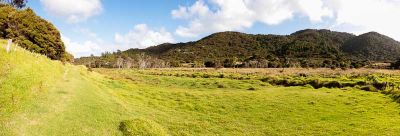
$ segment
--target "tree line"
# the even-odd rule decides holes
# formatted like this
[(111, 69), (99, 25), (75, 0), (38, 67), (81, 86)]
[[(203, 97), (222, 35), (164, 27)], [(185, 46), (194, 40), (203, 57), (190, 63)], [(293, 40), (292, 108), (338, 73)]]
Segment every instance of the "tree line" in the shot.
[(240, 59), (236, 57), (232, 57), (219, 59), (213, 59), (197, 60), (192, 62), (188, 62), (158, 58), (153, 55), (142, 52), (130, 54), (126, 52), (117, 51), (112, 53), (108, 52), (102, 53), (101, 57), (92, 55), (88, 57), (82, 57), (78, 59), (75, 59), (74, 63), (78, 65), (84, 65), (91, 68), (138, 68), (142, 69), (147, 68), (165, 68), (178, 67), (201, 68), (288, 68), (292, 67), (303, 68), (329, 68), (333, 69), (340, 68), (344, 69), (351, 68), (360, 68), (365, 67), (373, 63), (368, 61), (343, 60), (319, 59), (311, 60), (307, 59), (282, 58), (263, 58), (251, 57), (244, 60)]
[(138, 68), (142, 69), (147, 68), (167, 68), (172, 66), (170, 63), (161, 59), (144, 54), (146, 53), (141, 53), (134, 55), (129, 55), (131, 56), (121, 54), (117, 55), (107, 52), (103, 53), (102, 53), (101, 57), (90, 55), (92, 56), (86, 57), (82, 57), (74, 61), (75, 64), (84, 65), (87, 67), (92, 68)]

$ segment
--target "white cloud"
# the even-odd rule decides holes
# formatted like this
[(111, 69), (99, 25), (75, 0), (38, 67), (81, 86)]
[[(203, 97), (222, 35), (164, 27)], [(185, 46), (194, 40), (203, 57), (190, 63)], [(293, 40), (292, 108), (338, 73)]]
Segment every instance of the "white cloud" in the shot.
[(171, 14), (174, 19), (180, 19), (188, 21), (186, 25), (178, 26), (175, 33), (180, 36), (187, 37), (195, 37), (199, 35), (221, 31), (240, 31), (252, 27), (254, 23), (258, 22), (267, 25), (277, 25), (288, 20), (300, 18), (306, 18), (312, 23), (318, 25), (318, 23), (325, 24), (331, 24), (330, 29), (350, 32), (358, 34), (370, 31), (376, 31), (394, 38), (400, 41), (400, 29), (398, 25), (400, 22), (400, 0), (198, 0), (193, 5), (187, 6), (181, 6), (177, 9), (172, 11)]
[(324, 16), (325, 17), (333, 17), (333, 13), (331, 9), (325, 5), (324, 6), (324, 2), (320, 0), (298, 0), (299, 13), (303, 14), (308, 17), (310, 21), (315, 22), (321, 22)]
[(66, 19), (69, 23), (76, 23), (87, 20), (89, 18), (96, 15), (100, 14), (102, 10), (102, 5), (101, 0), (40, 0), (46, 11), (50, 14), (57, 17), (62, 17)]
[(154, 30), (149, 28), (146, 24), (138, 24), (130, 31), (126, 34), (118, 34), (120, 33), (115, 34), (115, 41), (118, 47), (116, 48), (123, 50), (131, 48), (144, 48), (168, 42), (173, 42), (175, 41), (172, 36), (171, 33), (167, 32), (166, 30), (162, 28), (158, 30)]
[(71, 53), (76, 57), (88, 56), (92, 54), (95, 55), (99, 55), (104, 52), (107, 51), (126, 50), (132, 48), (144, 48), (168, 42), (171, 43), (176, 41), (173, 38), (171, 33), (167, 32), (166, 30), (162, 28), (158, 30), (151, 29), (145, 24), (137, 24), (132, 30), (125, 34), (116, 33), (114, 38), (115, 41), (110, 43), (103, 40), (103, 39), (99, 38), (97, 34), (88, 29), (82, 28), (76, 28), (74, 31), (78, 34), (86, 39), (85, 41), (76, 41), (62, 34), (62, 40), (66, 46), (66, 50)]
[[(400, 1), (396, 0), (336, 0), (335, 6), (334, 10), (336, 15), (336, 24), (331, 28), (344, 31), (349, 31), (357, 34), (364, 33), (370, 31), (375, 31), (387, 35), (396, 39), (400, 41), (400, 26), (399, 28), (400, 20)], [(343, 29), (342, 25), (349, 25), (359, 29), (353, 30), (351, 28)]]
[(97, 55), (105, 51), (104, 50), (96, 41), (90, 41), (90, 40), (83, 42), (75, 42), (73, 41), (69, 38), (63, 35), (62, 36), (61, 38), (64, 43), (66, 47), (66, 50), (71, 53), (77, 58), (77, 57), (88, 56), (92, 54)]
[(204, 16), (208, 14), (210, 12), (208, 7), (204, 5), (204, 2), (202, 1), (196, 1), (191, 7), (187, 7), (179, 6), (179, 9), (177, 10), (173, 10), (171, 13), (173, 17), (173, 18), (180, 19), (186, 19), (191, 17), (195, 15)]
[[(297, 1), (289, 0), (206, 0), (208, 1), (200, 0), (187, 7), (180, 6), (179, 9), (173, 10), (171, 13), (172, 17), (176, 19), (182, 19), (190, 21), (187, 26), (179, 26), (176, 32), (177, 35), (185, 37), (197, 37), (199, 34), (220, 31), (241, 30), (252, 27), (255, 22), (260, 22), (269, 25), (275, 25), (287, 20), (291, 19), (296, 15), (306, 17), (313, 22), (318, 22), (322, 21), (323, 17), (333, 17), (332, 11), (325, 6), (322, 0), (295, 0)], [(213, 11), (210, 7), (215, 7)]]

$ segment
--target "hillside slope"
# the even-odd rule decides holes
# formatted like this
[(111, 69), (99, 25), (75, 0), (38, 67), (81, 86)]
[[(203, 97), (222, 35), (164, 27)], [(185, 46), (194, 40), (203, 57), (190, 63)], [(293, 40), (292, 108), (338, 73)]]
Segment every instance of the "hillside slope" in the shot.
[[(121, 132), (116, 128), (121, 120), (122, 115), (116, 114), (109, 114), (113, 112), (124, 113), (124, 108), (118, 105), (110, 91), (102, 87), (96, 80), (88, 79), (86, 68), (64, 64), (59, 61), (53, 61), (45, 56), (27, 51), (14, 45), (11, 52), (7, 53), (4, 47), (6, 40), (0, 40), (0, 131), (0, 135), (78, 135), (120, 135)], [(93, 106), (101, 109), (92, 109)], [(97, 77), (93, 74), (92, 78)]]
[(23, 105), (23, 103), (32, 98), (44, 92), (50, 86), (63, 76), (66, 66), (62, 65), (62, 63), (58, 61), (51, 61), (45, 56), (34, 53), (32, 53), (14, 45), (11, 48), (11, 52), (7, 53), (5, 49), (6, 40), (0, 40), (0, 96), (0, 100), (1, 106), (0, 111), (1, 117), (7, 116), (6, 112), (18, 111), (19, 105)]
[(180, 60), (186, 62), (192, 62), (196, 60), (202, 61), (213, 60), (221, 60), (228, 58), (236, 57), (243, 61), (247, 59), (272, 59), (288, 57), (289, 58), (329, 58), (342, 56), (340, 48), (345, 41), (354, 37), (355, 36), (351, 34), (331, 31), (327, 30), (319, 30), (308, 29), (299, 31), (287, 36), (275, 35), (257, 35), (234, 32), (224, 32), (216, 33), (201, 39), (195, 42), (183, 43), (174, 45), (170, 43), (169, 48), (158, 51), (153, 50), (159, 46), (152, 47), (142, 50), (142, 51), (159, 55), (162, 58), (174, 60)]
[(349, 54), (354, 54), (354, 56), (352, 57), (365, 58), (369, 60), (390, 61), (394, 61), (400, 58), (400, 42), (397, 41), (391, 38), (381, 34), (374, 32), (370, 32), (358, 36), (347, 41), (346, 42), (343, 46), (343, 51)]

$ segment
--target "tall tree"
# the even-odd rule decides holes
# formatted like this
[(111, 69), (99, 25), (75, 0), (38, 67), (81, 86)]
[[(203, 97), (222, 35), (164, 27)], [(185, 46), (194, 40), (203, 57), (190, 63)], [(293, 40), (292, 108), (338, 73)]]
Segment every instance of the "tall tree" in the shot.
[(26, 0), (13, 0), (12, 5), (15, 7), (20, 9), (25, 7), (28, 1)]
[(16, 8), (21, 9), (25, 7), (28, 1), (29, 0), (0, 0), (0, 3), (3, 3), (11, 5)]

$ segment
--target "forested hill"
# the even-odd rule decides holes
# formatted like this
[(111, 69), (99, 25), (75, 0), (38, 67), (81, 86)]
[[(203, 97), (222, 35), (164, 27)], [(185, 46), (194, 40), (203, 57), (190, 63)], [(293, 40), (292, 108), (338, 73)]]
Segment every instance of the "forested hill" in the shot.
[(65, 51), (65, 47), (63, 41), (62, 43), (60, 32), (49, 22), (36, 15), (33, 10), (29, 8), (23, 9), (17, 9), (12, 6), (8, 4), (0, 3), (0, 39), (11, 39), (20, 46), (30, 51), (42, 54), (52, 59), (66, 61), (73, 61), (73, 56)]
[(394, 61), (400, 57), (400, 43), (388, 37), (375, 32), (366, 33), (358, 36), (348, 33), (322, 30), (307, 29), (295, 32), (289, 35), (258, 35), (235, 32), (224, 32), (216, 33), (194, 42), (171, 44), (168, 43), (143, 49), (131, 49), (126, 51), (110, 53), (105, 53), (100, 57), (86, 57), (75, 60), (77, 64), (92, 65), (91, 67), (116, 67), (117, 62), (120, 61), (119, 65), (123, 65), (125, 61), (132, 64), (127, 66), (133, 66), (141, 61), (146, 60), (147, 63), (152, 63), (147, 67), (152, 67), (153, 64), (162, 62), (164, 66), (181, 66), (181, 64), (190, 64), (195, 67), (202, 67), (206, 66), (213, 67), (291, 67), (359, 67), (364, 66), (372, 62), (390, 62)]

